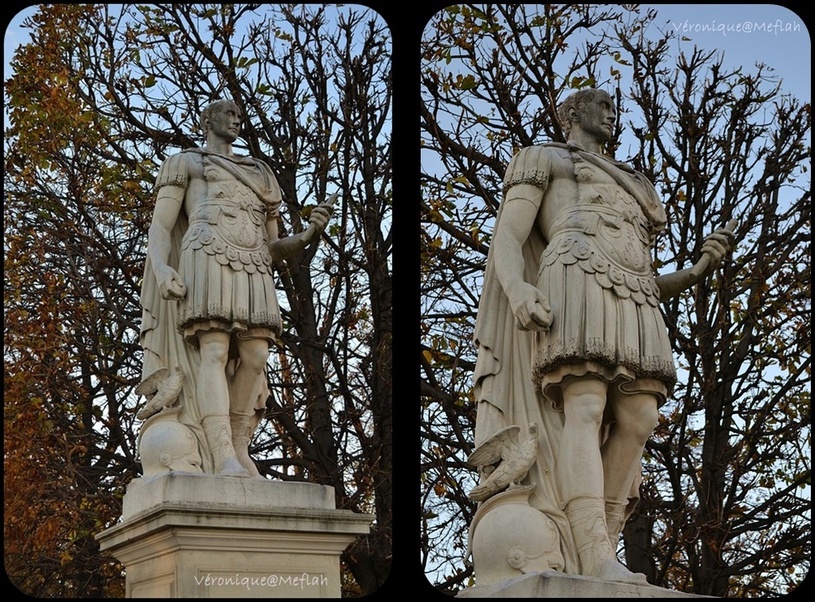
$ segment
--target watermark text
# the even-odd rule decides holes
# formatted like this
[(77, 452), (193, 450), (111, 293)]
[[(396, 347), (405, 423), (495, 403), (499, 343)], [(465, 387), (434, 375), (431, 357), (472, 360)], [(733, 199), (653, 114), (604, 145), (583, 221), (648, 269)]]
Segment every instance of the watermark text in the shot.
[(274, 574), (259, 576), (248, 576), (237, 573), (233, 575), (214, 575), (210, 574), (194, 577), (197, 585), (202, 585), (206, 587), (228, 587), (232, 586), (245, 587), (248, 591), (254, 588), (267, 587), (276, 588), (286, 586), (303, 590), (307, 588), (328, 585), (328, 578), (323, 574), (310, 574), (305, 572), (298, 575), (287, 574), (282, 576)]
[(671, 23), (676, 33), (719, 33), (725, 36), (729, 34), (751, 34), (755, 33), (777, 35), (802, 32), (802, 26), (800, 22), (786, 21), (779, 19), (773, 21), (759, 21), (747, 20), (739, 22), (720, 23), (715, 20), (705, 23), (692, 22), (688, 20), (677, 23)]

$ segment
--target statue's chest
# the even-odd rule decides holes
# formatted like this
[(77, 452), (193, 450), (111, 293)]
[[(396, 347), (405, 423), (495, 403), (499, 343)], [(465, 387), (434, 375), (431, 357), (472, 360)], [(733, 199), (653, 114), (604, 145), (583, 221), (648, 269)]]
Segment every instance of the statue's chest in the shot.
[(557, 200), (558, 210), (550, 229), (551, 240), (558, 243), (551, 252), (557, 254), (574, 251), (570, 242), (579, 241), (599, 259), (610, 261), (617, 266), (633, 273), (644, 274), (649, 272), (651, 264), (648, 222), (640, 205), (630, 193), (606, 171), (586, 161), (579, 160), (570, 165), (571, 172), (558, 179), (562, 182), (568, 181), (568, 186), (563, 185), (552, 191), (555, 195), (569, 195)]
[(214, 253), (221, 254), (227, 246), (244, 251), (257, 251), (266, 247), (266, 206), (258, 196), (250, 187), (221, 167), (205, 165), (201, 181), (201, 197), (195, 201), (196, 208), (190, 218), (190, 228), (187, 235), (187, 242), (195, 246), (195, 240), (207, 247), (212, 246)]

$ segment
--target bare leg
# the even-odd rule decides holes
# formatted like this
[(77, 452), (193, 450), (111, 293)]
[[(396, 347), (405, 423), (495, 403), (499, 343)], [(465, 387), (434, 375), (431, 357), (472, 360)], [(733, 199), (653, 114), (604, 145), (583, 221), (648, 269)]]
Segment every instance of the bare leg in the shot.
[(229, 418), (229, 388), (227, 383), (226, 368), (230, 340), (230, 336), (227, 332), (213, 330), (199, 334), (201, 364), (196, 387), (196, 400), (202, 413), (202, 424), (209, 449), (212, 455), (216, 474), (235, 476), (248, 476), (247, 472), (241, 465), (235, 455)]
[(268, 357), (268, 340), (261, 338), (253, 338), (251, 339), (238, 339), (237, 347), (240, 359), (238, 367), (229, 384), (229, 410), (234, 413), (246, 415), (254, 414), (256, 398), (259, 393), (258, 383), (266, 368)]
[(229, 391), (225, 372), (229, 349), (230, 335), (223, 331), (212, 330), (199, 333), (199, 339), (201, 363), (196, 387), (197, 395), (196, 400), (203, 416), (218, 415), (227, 415), (229, 410)]
[(562, 390), (564, 405), (565, 422), (558, 454), (557, 471), (565, 512), (571, 528), (581, 565), (581, 574), (605, 580), (641, 584), (647, 583), (644, 575), (632, 573), (616, 559), (615, 549), (609, 538), (605, 512), (603, 463), (600, 448), (600, 428), (607, 395), (607, 385), (595, 377), (569, 378), (565, 381)]
[(626, 501), (637, 474), (641, 469), (641, 464), (644, 447), (658, 420), (657, 397), (651, 394), (639, 393), (628, 395), (615, 395), (610, 401), (616, 422), (612, 431), (602, 450), (605, 490), (605, 499), (620, 502)]
[(639, 393), (637, 394), (615, 394), (610, 400), (616, 423), (602, 450), (605, 489), (604, 494), (606, 502), (606, 517), (609, 536), (612, 545), (616, 547), (624, 522), (624, 514), (631, 488), (638, 473), (641, 469), (642, 456), (645, 443), (655, 427), (658, 417), (657, 397), (652, 394)]
[(556, 470), (563, 500), (567, 502), (573, 498), (581, 496), (603, 497), (603, 476), (599, 442), (599, 431), (606, 398), (607, 385), (602, 381), (594, 377), (568, 378), (563, 384), (562, 391), (565, 419), (558, 455)]
[(264, 338), (253, 338), (251, 339), (238, 339), (238, 350), (240, 361), (237, 369), (230, 381), (230, 418), (233, 443), (237, 457), (242, 466), (254, 477), (262, 478), (248, 452), (248, 447), (258, 423), (256, 407), (257, 397), (260, 393), (268, 357), (268, 341)]

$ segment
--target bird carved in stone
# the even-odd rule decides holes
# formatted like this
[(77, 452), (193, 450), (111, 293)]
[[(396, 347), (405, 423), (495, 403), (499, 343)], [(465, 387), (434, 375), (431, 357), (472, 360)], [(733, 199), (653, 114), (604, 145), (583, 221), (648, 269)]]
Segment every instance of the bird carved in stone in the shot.
[(180, 367), (176, 367), (172, 373), (162, 367), (143, 380), (135, 390), (136, 395), (144, 395), (147, 399), (147, 403), (136, 415), (138, 419), (144, 420), (161, 411), (170, 408), (176, 401), (182, 389), (183, 383), (183, 374)]
[(528, 426), (528, 435), (521, 439), (519, 426), (512, 425), (498, 431), (476, 448), (468, 459), (468, 463), (479, 468), (479, 473), (487, 473), (483, 468), (499, 463), (489, 474), (484, 481), (470, 491), (468, 497), (475, 501), (483, 501), (508, 487), (521, 487), (520, 483), (526, 476), (537, 456), (538, 428), (536, 422)]

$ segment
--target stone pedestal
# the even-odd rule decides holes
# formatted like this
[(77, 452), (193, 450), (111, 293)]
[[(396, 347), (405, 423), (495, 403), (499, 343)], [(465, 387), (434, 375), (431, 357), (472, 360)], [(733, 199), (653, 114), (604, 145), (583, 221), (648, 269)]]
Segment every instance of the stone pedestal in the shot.
[(111, 552), (126, 568), (126, 597), (199, 598), (250, 598), (341, 597), (339, 556), (357, 536), (368, 533), (373, 516), (335, 509), (333, 488), (313, 484), (205, 475), (170, 473), (147, 479), (136, 479), (129, 486), (123, 501), (123, 515), (121, 523), (97, 535), (101, 550)]
[(522, 575), (493, 585), (476, 586), (463, 590), (457, 594), (457, 598), (709, 598), (710, 596), (683, 593), (654, 586), (633, 585), (599, 580), (588, 577), (569, 575), (555, 571), (547, 571), (540, 573)]

